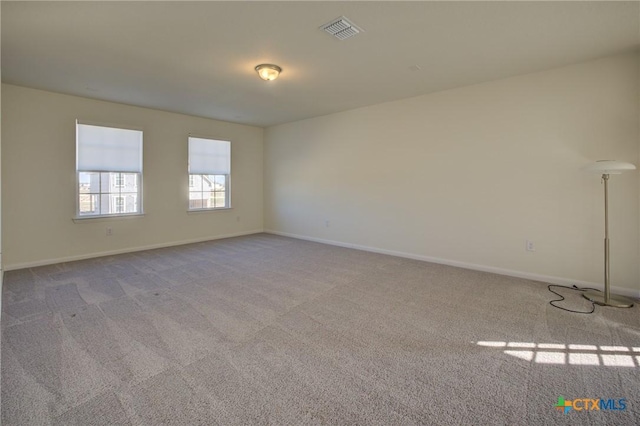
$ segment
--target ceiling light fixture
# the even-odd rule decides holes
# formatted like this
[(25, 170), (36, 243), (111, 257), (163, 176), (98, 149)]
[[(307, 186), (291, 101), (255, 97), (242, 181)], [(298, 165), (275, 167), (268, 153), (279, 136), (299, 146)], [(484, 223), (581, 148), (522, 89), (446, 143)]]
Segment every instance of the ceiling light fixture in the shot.
[(260, 78), (266, 81), (269, 81), (277, 79), (282, 70), (279, 66), (271, 64), (261, 64), (255, 67), (255, 69)]

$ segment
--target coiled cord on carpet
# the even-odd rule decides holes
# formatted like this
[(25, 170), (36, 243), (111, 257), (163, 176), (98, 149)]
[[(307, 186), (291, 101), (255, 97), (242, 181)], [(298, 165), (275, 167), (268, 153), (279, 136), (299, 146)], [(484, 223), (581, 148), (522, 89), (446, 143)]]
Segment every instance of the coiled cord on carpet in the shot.
[(590, 311), (578, 311), (565, 308), (554, 304), (554, 302), (560, 302), (565, 300), (565, 297), (553, 290), (552, 291), (552, 287), (557, 287), (564, 288), (572, 290), (576, 290), (582, 292), (589, 290), (594, 290), (599, 291), (601, 290), (590, 288), (580, 288), (575, 285), (570, 287), (568, 286), (549, 284), (547, 289), (552, 293), (560, 297), (560, 299), (555, 299), (549, 302), (550, 305), (556, 308), (573, 313), (584, 314), (592, 314), (595, 310), (595, 303), (590, 300), (592, 307)]

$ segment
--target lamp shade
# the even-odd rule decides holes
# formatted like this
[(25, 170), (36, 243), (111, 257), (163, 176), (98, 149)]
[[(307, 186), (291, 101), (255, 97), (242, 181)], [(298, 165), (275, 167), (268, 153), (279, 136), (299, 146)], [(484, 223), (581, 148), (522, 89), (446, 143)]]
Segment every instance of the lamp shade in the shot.
[(625, 171), (634, 170), (637, 168), (634, 164), (612, 160), (599, 160), (583, 168), (584, 171), (600, 174), (620, 174)]

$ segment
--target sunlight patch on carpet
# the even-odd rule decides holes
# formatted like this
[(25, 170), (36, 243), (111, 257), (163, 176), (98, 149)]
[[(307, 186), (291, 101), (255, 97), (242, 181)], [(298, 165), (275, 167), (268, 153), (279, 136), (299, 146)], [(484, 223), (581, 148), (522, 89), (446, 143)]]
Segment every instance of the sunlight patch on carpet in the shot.
[(629, 368), (640, 367), (640, 348), (634, 347), (603, 345), (548, 343), (520, 342), (492, 341), (476, 341), (476, 345), (488, 348), (510, 348), (502, 350), (503, 353), (523, 360), (540, 364), (550, 364), (563, 365), (621, 367)]

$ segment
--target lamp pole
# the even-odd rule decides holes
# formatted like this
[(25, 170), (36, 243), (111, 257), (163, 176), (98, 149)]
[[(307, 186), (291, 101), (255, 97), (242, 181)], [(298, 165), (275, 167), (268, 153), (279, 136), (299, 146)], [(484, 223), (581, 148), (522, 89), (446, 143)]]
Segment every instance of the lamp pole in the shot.
[(604, 251), (604, 293), (597, 291), (588, 291), (582, 294), (583, 296), (594, 303), (604, 306), (608, 306), (624, 308), (629, 308), (633, 306), (634, 302), (633, 300), (622, 296), (611, 296), (610, 291), (610, 250), (609, 231), (608, 208), (608, 189), (609, 173), (602, 173), (602, 179), (604, 186), (605, 228)]
[(604, 203), (605, 228), (604, 251), (605, 260), (604, 263), (604, 299), (605, 305), (610, 303), (610, 255), (609, 232), (608, 209), (608, 183), (610, 175), (608, 174), (603, 174), (602, 178), (604, 186)]

